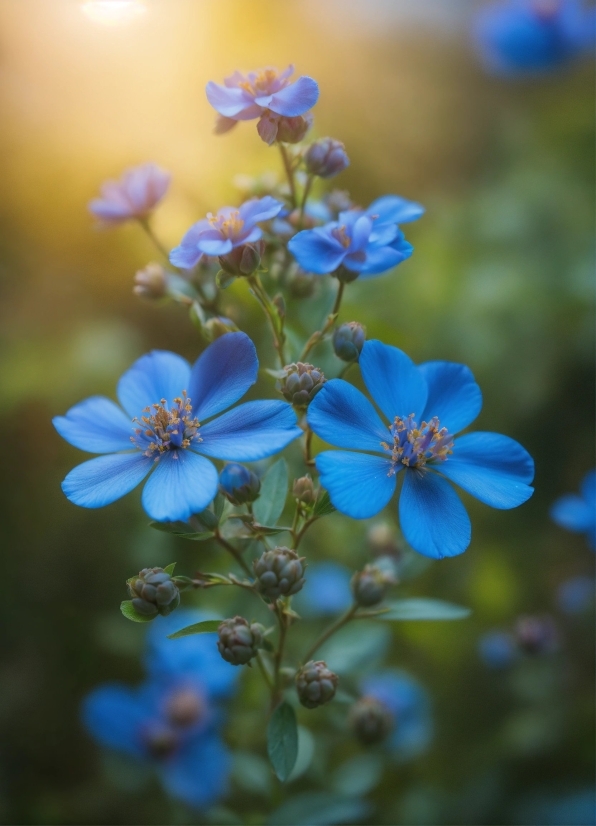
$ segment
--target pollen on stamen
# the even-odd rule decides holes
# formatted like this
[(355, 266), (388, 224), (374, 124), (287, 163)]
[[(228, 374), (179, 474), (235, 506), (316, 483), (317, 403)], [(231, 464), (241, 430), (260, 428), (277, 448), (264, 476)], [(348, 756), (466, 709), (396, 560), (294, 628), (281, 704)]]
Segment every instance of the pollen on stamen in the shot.
[(132, 421), (143, 426), (134, 429), (135, 435), (131, 437), (132, 443), (148, 457), (153, 457), (157, 462), (161, 455), (168, 451), (173, 451), (172, 458), (178, 458), (177, 450), (189, 448), (193, 442), (198, 442), (202, 441), (198, 430), (200, 426), (198, 419), (192, 417), (192, 404), (184, 390), (181, 397), (174, 398), (171, 408), (165, 399), (144, 409), (144, 414), (139, 419), (135, 417)]
[(452, 454), (454, 444), (452, 436), (445, 427), (441, 428), (438, 417), (433, 417), (429, 422), (423, 421), (418, 425), (412, 412), (406, 419), (395, 417), (394, 423), (388, 428), (392, 437), (392, 442), (381, 442), (381, 446), (391, 455), (391, 467), (388, 473), (389, 476), (396, 474), (396, 467), (399, 463), (410, 468), (423, 468), (427, 463), (447, 461), (448, 456)]

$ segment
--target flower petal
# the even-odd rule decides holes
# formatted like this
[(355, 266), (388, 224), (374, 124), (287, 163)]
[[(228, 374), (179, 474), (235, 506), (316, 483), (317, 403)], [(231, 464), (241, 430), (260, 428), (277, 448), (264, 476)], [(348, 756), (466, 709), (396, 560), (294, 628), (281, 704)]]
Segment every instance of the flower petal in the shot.
[(153, 520), (161, 522), (178, 521), (187, 521), (191, 515), (204, 510), (217, 494), (218, 473), (213, 464), (201, 456), (187, 449), (168, 452), (162, 455), (157, 463), (154, 471), (143, 489), (142, 502), (144, 509)]
[(401, 528), (407, 542), (417, 551), (425, 556), (437, 559), (458, 555), (465, 551), (471, 541), (471, 524), (467, 513), (459, 497), (447, 480), (431, 472), (421, 472), (415, 469), (407, 469), (399, 502), (399, 516)]
[(209, 102), (219, 114), (229, 118), (240, 119), (238, 116), (242, 114), (244, 110), (253, 106), (252, 100), (243, 89), (226, 87), (211, 81), (206, 84), (206, 95)]
[(141, 738), (144, 726), (150, 723), (153, 709), (147, 695), (115, 683), (102, 685), (91, 692), (83, 702), (81, 712), (83, 725), (96, 742), (106, 747), (140, 757), (148, 756)]
[(228, 778), (231, 767), (231, 757), (220, 738), (214, 733), (200, 733), (188, 740), (172, 757), (161, 764), (160, 773), (164, 787), (171, 796), (180, 800), (197, 809), (204, 809), (224, 796), (228, 785)]
[(240, 216), (245, 223), (254, 224), (261, 221), (265, 221), (277, 216), (283, 207), (282, 203), (271, 196), (265, 196), (261, 198), (253, 198), (243, 203), (239, 210)]
[(465, 365), (451, 362), (435, 361), (421, 364), (418, 368), (426, 379), (428, 387), (428, 397), (421, 418), (428, 421), (435, 416), (439, 418), (441, 426), (447, 427), (450, 433), (455, 434), (461, 431), (475, 420), (482, 407), (482, 396), (481, 391), (470, 369)]
[(361, 273), (362, 276), (376, 276), (388, 271), (399, 264), (409, 256), (390, 246), (367, 249), (365, 258), (362, 262), (357, 259), (353, 260), (348, 256), (344, 262), (346, 267), (351, 270)]
[(412, 413), (419, 415), (424, 408), (428, 392), (425, 378), (412, 361), (403, 351), (375, 340), (365, 342), (359, 359), (359, 363), (363, 379), (373, 399), (391, 423), (396, 416), (406, 417)]
[(128, 371), (123, 374), (118, 384), (117, 394), (121, 404), (131, 418), (139, 416), (146, 407), (159, 402), (163, 398), (170, 404), (174, 398), (181, 396), (183, 390), (188, 390), (190, 377), (190, 367), (187, 361), (178, 355), (171, 352), (155, 350), (139, 358)]
[(137, 452), (113, 454), (92, 459), (77, 466), (66, 476), (62, 484), (62, 490), (70, 501), (82, 507), (97, 508), (105, 506), (121, 498), (135, 488), (144, 478), (151, 469), (153, 461), (142, 453)]
[(337, 447), (373, 451), (379, 453), (384, 452), (380, 442), (387, 441), (390, 437), (387, 426), (384, 425), (373, 406), (357, 388), (342, 379), (332, 379), (324, 384), (309, 406), (307, 414), (307, 421), (312, 430), (323, 440)]
[(484, 432), (476, 432), (456, 439), (453, 455), (436, 467), (438, 471), (479, 500), (492, 507), (499, 509), (507, 509), (519, 506), (530, 498), (534, 489), (529, 486), (534, 476), (534, 462), (526, 450), (515, 440), (500, 434)]
[(567, 530), (575, 532), (583, 532), (588, 531), (594, 522), (594, 513), (583, 498), (575, 494), (568, 494), (556, 500), (551, 509), (550, 514), (554, 522)]
[(332, 503), (337, 510), (355, 519), (364, 519), (374, 516), (384, 508), (395, 491), (396, 483), (396, 474), (389, 475), (390, 462), (383, 457), (344, 451), (326, 451), (316, 456), (316, 466), (321, 476), (321, 485), (328, 491)]
[[(290, 405), (282, 401), (268, 400), (247, 402), (220, 416), (201, 428), (200, 433), (203, 440), (195, 449), (206, 455), (223, 460), (236, 461), (255, 461), (269, 456), (280, 451), (288, 444), (302, 434), (302, 430), (296, 425), (296, 415)], [(222, 338), (226, 338), (233, 334), (228, 334)]]
[(582, 496), (596, 514), (596, 470), (589, 471), (582, 481), (580, 488)]
[(204, 254), (212, 256), (218, 256), (228, 254), (233, 248), (233, 244), (231, 240), (222, 238), (215, 239), (201, 238), (197, 244), (197, 248)]
[(233, 332), (216, 339), (199, 357), (192, 368), (188, 389), (189, 396), (192, 402), (194, 415), (201, 421), (226, 409), (241, 398), (256, 381), (258, 373), (258, 359), (255, 347), (250, 338), (244, 332)]
[(280, 90), (272, 95), (271, 99), (267, 105), (270, 110), (280, 115), (287, 117), (295, 117), (303, 114), (313, 107), (317, 102), (319, 95), (319, 90), (318, 85), (315, 80), (307, 76), (302, 76), (293, 83)]
[(377, 215), (375, 225), (380, 225), (388, 223), (393, 223), (397, 224), (409, 222), (416, 220), (424, 214), (425, 208), (421, 205), (415, 202), (409, 201), (402, 197), (391, 195), (387, 195), (379, 198), (372, 202), (365, 212), (370, 215)]
[(296, 234), (288, 243), (288, 248), (303, 269), (307, 272), (322, 274), (333, 272), (342, 262), (346, 254), (346, 248), (336, 239), (332, 236), (327, 228), (317, 228), (312, 230), (304, 230)]
[(106, 397), (94, 396), (71, 408), (64, 416), (55, 417), (52, 422), (59, 434), (73, 446), (94, 453), (111, 453), (131, 449), (131, 437), (133, 433), (132, 422), (115, 403)]

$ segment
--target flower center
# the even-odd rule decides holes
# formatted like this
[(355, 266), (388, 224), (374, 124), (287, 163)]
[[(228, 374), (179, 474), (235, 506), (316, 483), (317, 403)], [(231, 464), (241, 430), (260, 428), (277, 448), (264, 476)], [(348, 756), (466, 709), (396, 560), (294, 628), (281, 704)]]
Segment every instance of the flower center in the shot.
[(331, 231), (332, 236), (341, 243), (344, 248), (348, 248), (351, 243), (351, 238), (347, 234), (347, 230), (346, 225), (342, 225), (335, 228)]
[(161, 454), (169, 450), (182, 449), (188, 448), (193, 440), (197, 442), (202, 441), (198, 431), (200, 424), (198, 420), (192, 416), (192, 408), (191, 401), (184, 390), (181, 397), (174, 398), (171, 408), (165, 399), (144, 409), (143, 414), (140, 418), (134, 417), (133, 422), (139, 426), (135, 428), (135, 435), (130, 438), (136, 447), (144, 452), (146, 456), (154, 456), (157, 460)]
[(558, 13), (560, 9), (560, 0), (533, 0), (532, 6), (536, 16), (544, 20), (548, 20), (555, 17)]
[(226, 217), (219, 215), (214, 216), (210, 213), (207, 217), (210, 223), (221, 232), (224, 237), (228, 239), (237, 237), (241, 232), (244, 226), (244, 220), (240, 216), (239, 211), (235, 210)]
[[(249, 75), (250, 79), (239, 83), (238, 86), (256, 97), (265, 94), (271, 93), (274, 86), (279, 78), (279, 72), (273, 69), (264, 69), (253, 75)], [(281, 88), (287, 84), (287, 81), (282, 84)]]
[(183, 728), (189, 727), (195, 724), (204, 716), (205, 710), (205, 704), (202, 697), (194, 690), (188, 688), (178, 690), (169, 698), (166, 710), (167, 718), (172, 725)]
[(414, 414), (410, 414), (406, 419), (395, 417), (394, 422), (389, 428), (393, 443), (381, 442), (382, 447), (391, 454), (392, 466), (388, 475), (392, 475), (396, 472), (395, 466), (400, 463), (408, 467), (419, 468), (432, 461), (445, 461), (453, 451), (454, 444), (452, 436), (445, 427), (441, 428), (438, 417), (433, 417), (428, 423), (423, 420), (419, 427), (414, 418)]

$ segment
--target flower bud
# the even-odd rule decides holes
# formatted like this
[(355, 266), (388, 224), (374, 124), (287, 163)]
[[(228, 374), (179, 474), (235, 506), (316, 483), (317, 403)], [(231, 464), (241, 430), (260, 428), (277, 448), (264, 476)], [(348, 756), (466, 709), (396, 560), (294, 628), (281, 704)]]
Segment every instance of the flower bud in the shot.
[(522, 650), (528, 654), (542, 654), (554, 652), (558, 648), (559, 637), (558, 630), (553, 619), (548, 616), (522, 616), (517, 620), (514, 633), (517, 643)]
[(225, 620), (219, 625), (217, 647), (223, 659), (233, 665), (244, 665), (257, 655), (258, 649), (262, 642), (264, 629), (262, 625), (258, 623), (249, 624), (247, 620), (239, 616)]
[(305, 580), (303, 575), (306, 566), (304, 557), (299, 557), (296, 551), (283, 547), (279, 547), (264, 552), (259, 559), (253, 561), (254, 572), (257, 579), (256, 586), (262, 595), (271, 600), (275, 600), (283, 596), (290, 596), (299, 592), (303, 587)]
[(372, 524), (367, 532), (367, 537), (372, 553), (375, 557), (382, 556), (389, 556), (396, 557), (400, 555), (400, 549), (396, 537), (394, 528), (386, 521), (383, 521)]
[(308, 298), (312, 296), (315, 290), (316, 284), (316, 277), (309, 274), (298, 268), (291, 273), (288, 279), (288, 287), (290, 294), (293, 298), (299, 299)]
[(235, 248), (229, 253), (218, 258), (221, 267), (227, 274), (235, 276), (248, 276), (254, 273), (258, 268), (261, 262), (261, 258), (264, 252), (265, 244), (262, 240), (253, 243), (241, 245)]
[(322, 371), (310, 364), (299, 362), (288, 365), (284, 368), (286, 375), (275, 384), (286, 400), (298, 408), (306, 408), (325, 382), (325, 378)]
[(293, 497), (306, 506), (314, 503), (316, 498), (313, 482), (309, 474), (294, 480), (292, 491)]
[(239, 463), (230, 463), (225, 466), (221, 472), (219, 478), (219, 491), (234, 505), (240, 505), (255, 501), (259, 494), (261, 486), (261, 482), (254, 472)]
[(366, 329), (359, 323), (354, 321), (341, 324), (335, 331), (333, 335), (333, 348), (336, 355), (341, 359), (347, 362), (352, 362), (358, 360), (361, 351), (366, 339)]
[(334, 672), (330, 671), (324, 661), (310, 661), (300, 668), (295, 677), (297, 693), (301, 704), (307, 708), (313, 709), (332, 700), (336, 692), (338, 681), (338, 677)]
[(127, 583), (133, 606), (138, 613), (147, 616), (155, 616), (159, 614), (166, 616), (178, 607), (180, 600), (179, 591), (171, 576), (160, 567), (147, 568), (140, 571), (138, 577), (131, 578)]
[(230, 332), (237, 332), (239, 328), (237, 326), (232, 320), (222, 316), (218, 316), (208, 319), (202, 326), (202, 331), (205, 337), (208, 341), (212, 341)]
[(307, 170), (310, 174), (318, 176), (322, 178), (331, 178), (338, 174), (348, 167), (350, 162), (343, 143), (332, 138), (324, 138), (315, 142), (309, 147), (304, 156), (304, 162)]
[(363, 607), (370, 607), (378, 604), (383, 600), (389, 587), (396, 584), (396, 578), (387, 570), (383, 570), (375, 565), (366, 565), (363, 570), (354, 574), (351, 581), (351, 588), (354, 599), (357, 604)]
[(362, 697), (353, 704), (350, 710), (348, 720), (350, 726), (356, 737), (365, 745), (369, 745), (381, 742), (390, 734), (395, 724), (394, 718), (388, 707), (379, 700), (373, 697)]
[(303, 139), (311, 127), (313, 122), (313, 116), (309, 113), (305, 113), (307, 114), (294, 117), (281, 117), (278, 122), (276, 141), (286, 143), (298, 143)]
[[(333, 275), (340, 281), (345, 284), (351, 283), (359, 277), (360, 273), (349, 269), (342, 264), (334, 271)], [(354, 253), (354, 257), (359, 256), (359, 253)], [(361, 255), (361, 260), (364, 260), (364, 254)]]
[(159, 299), (165, 297), (167, 290), (167, 276), (164, 267), (156, 263), (149, 263), (146, 267), (136, 272), (134, 279), (133, 293), (138, 296), (150, 299)]

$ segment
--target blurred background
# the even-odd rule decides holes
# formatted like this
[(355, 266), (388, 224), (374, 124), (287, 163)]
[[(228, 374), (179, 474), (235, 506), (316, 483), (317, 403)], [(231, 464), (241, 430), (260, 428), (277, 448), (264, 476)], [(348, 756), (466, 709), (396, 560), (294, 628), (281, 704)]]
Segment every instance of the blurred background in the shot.
[[(149, 348), (173, 349), (193, 361), (205, 345), (178, 305), (155, 306), (132, 295), (132, 275), (156, 254), (137, 226), (97, 232), (86, 206), (105, 178), (116, 178), (129, 166), (153, 160), (174, 174), (170, 194), (156, 216), (155, 228), (170, 248), (204, 212), (239, 200), (234, 176), (279, 169), (277, 154), (258, 139), (252, 122), (217, 138), (203, 86), (240, 69), (291, 63), (321, 85), (313, 134), (344, 140), (352, 164), (336, 183), (362, 205), (387, 192), (424, 203), (428, 213), (405, 233), (417, 250), (396, 272), (348, 287), (340, 318), (364, 322), (370, 335), (403, 348), (417, 361), (445, 358), (470, 364), (486, 400), (476, 427), (505, 433), (519, 440), (536, 459), (536, 493), (526, 506), (501, 513), (467, 499), (475, 533), (465, 555), (425, 566), (401, 591), (470, 605), (474, 616), (461, 623), (402, 623), (393, 625), (389, 659), (424, 682), (435, 702), (435, 737), (426, 755), (403, 766), (388, 765), (371, 798), (370, 822), (386, 824), (498, 824), (594, 822), (554, 813), (561, 802), (589, 794), (594, 781), (594, 606), (568, 615), (556, 600), (559, 585), (573, 576), (593, 576), (594, 558), (581, 535), (566, 533), (549, 521), (549, 506), (560, 494), (575, 490), (594, 462), (594, 70), (589, 58), (542, 79), (505, 81), (485, 74), (469, 41), (474, 0), (252, 0), (147, 0), (145, 13), (122, 25), (109, 25), (84, 13), (76, 0), (0, 0), (0, 337), (0, 415), (4, 434), (0, 503), (5, 572), (0, 606), (3, 628), (0, 683), (0, 817), (3, 823), (194, 823), (197, 815), (170, 801), (145, 774), (102, 754), (79, 725), (79, 704), (86, 692), (106, 678), (136, 683), (144, 628), (123, 620), (118, 609), (126, 579), (141, 567), (177, 561), (181, 573), (227, 565), (217, 549), (148, 530), (137, 492), (101, 512), (75, 508), (61, 494), (60, 480), (84, 456), (58, 437), (50, 420), (90, 394), (113, 395), (118, 376)], [(490, 670), (477, 654), (480, 637), (492, 628), (511, 628), (520, 614), (551, 614), (558, 626), (559, 651), (508, 670)], [(368, 560), (367, 525), (332, 515), (315, 527), (302, 549), (309, 559), (331, 558), (355, 568)], [(242, 284), (229, 289), (230, 314), (266, 349), (269, 333)], [(260, 822), (258, 792), (234, 785), (233, 808), (254, 823)], [(247, 749), (260, 718), (258, 697), (228, 741)], [(296, 783), (296, 789), (316, 788), (316, 772), (333, 772), (336, 757), (330, 747)], [(210, 594), (184, 597), (186, 604), (215, 604)], [(258, 393), (273, 397), (272, 383), (263, 376)]]

